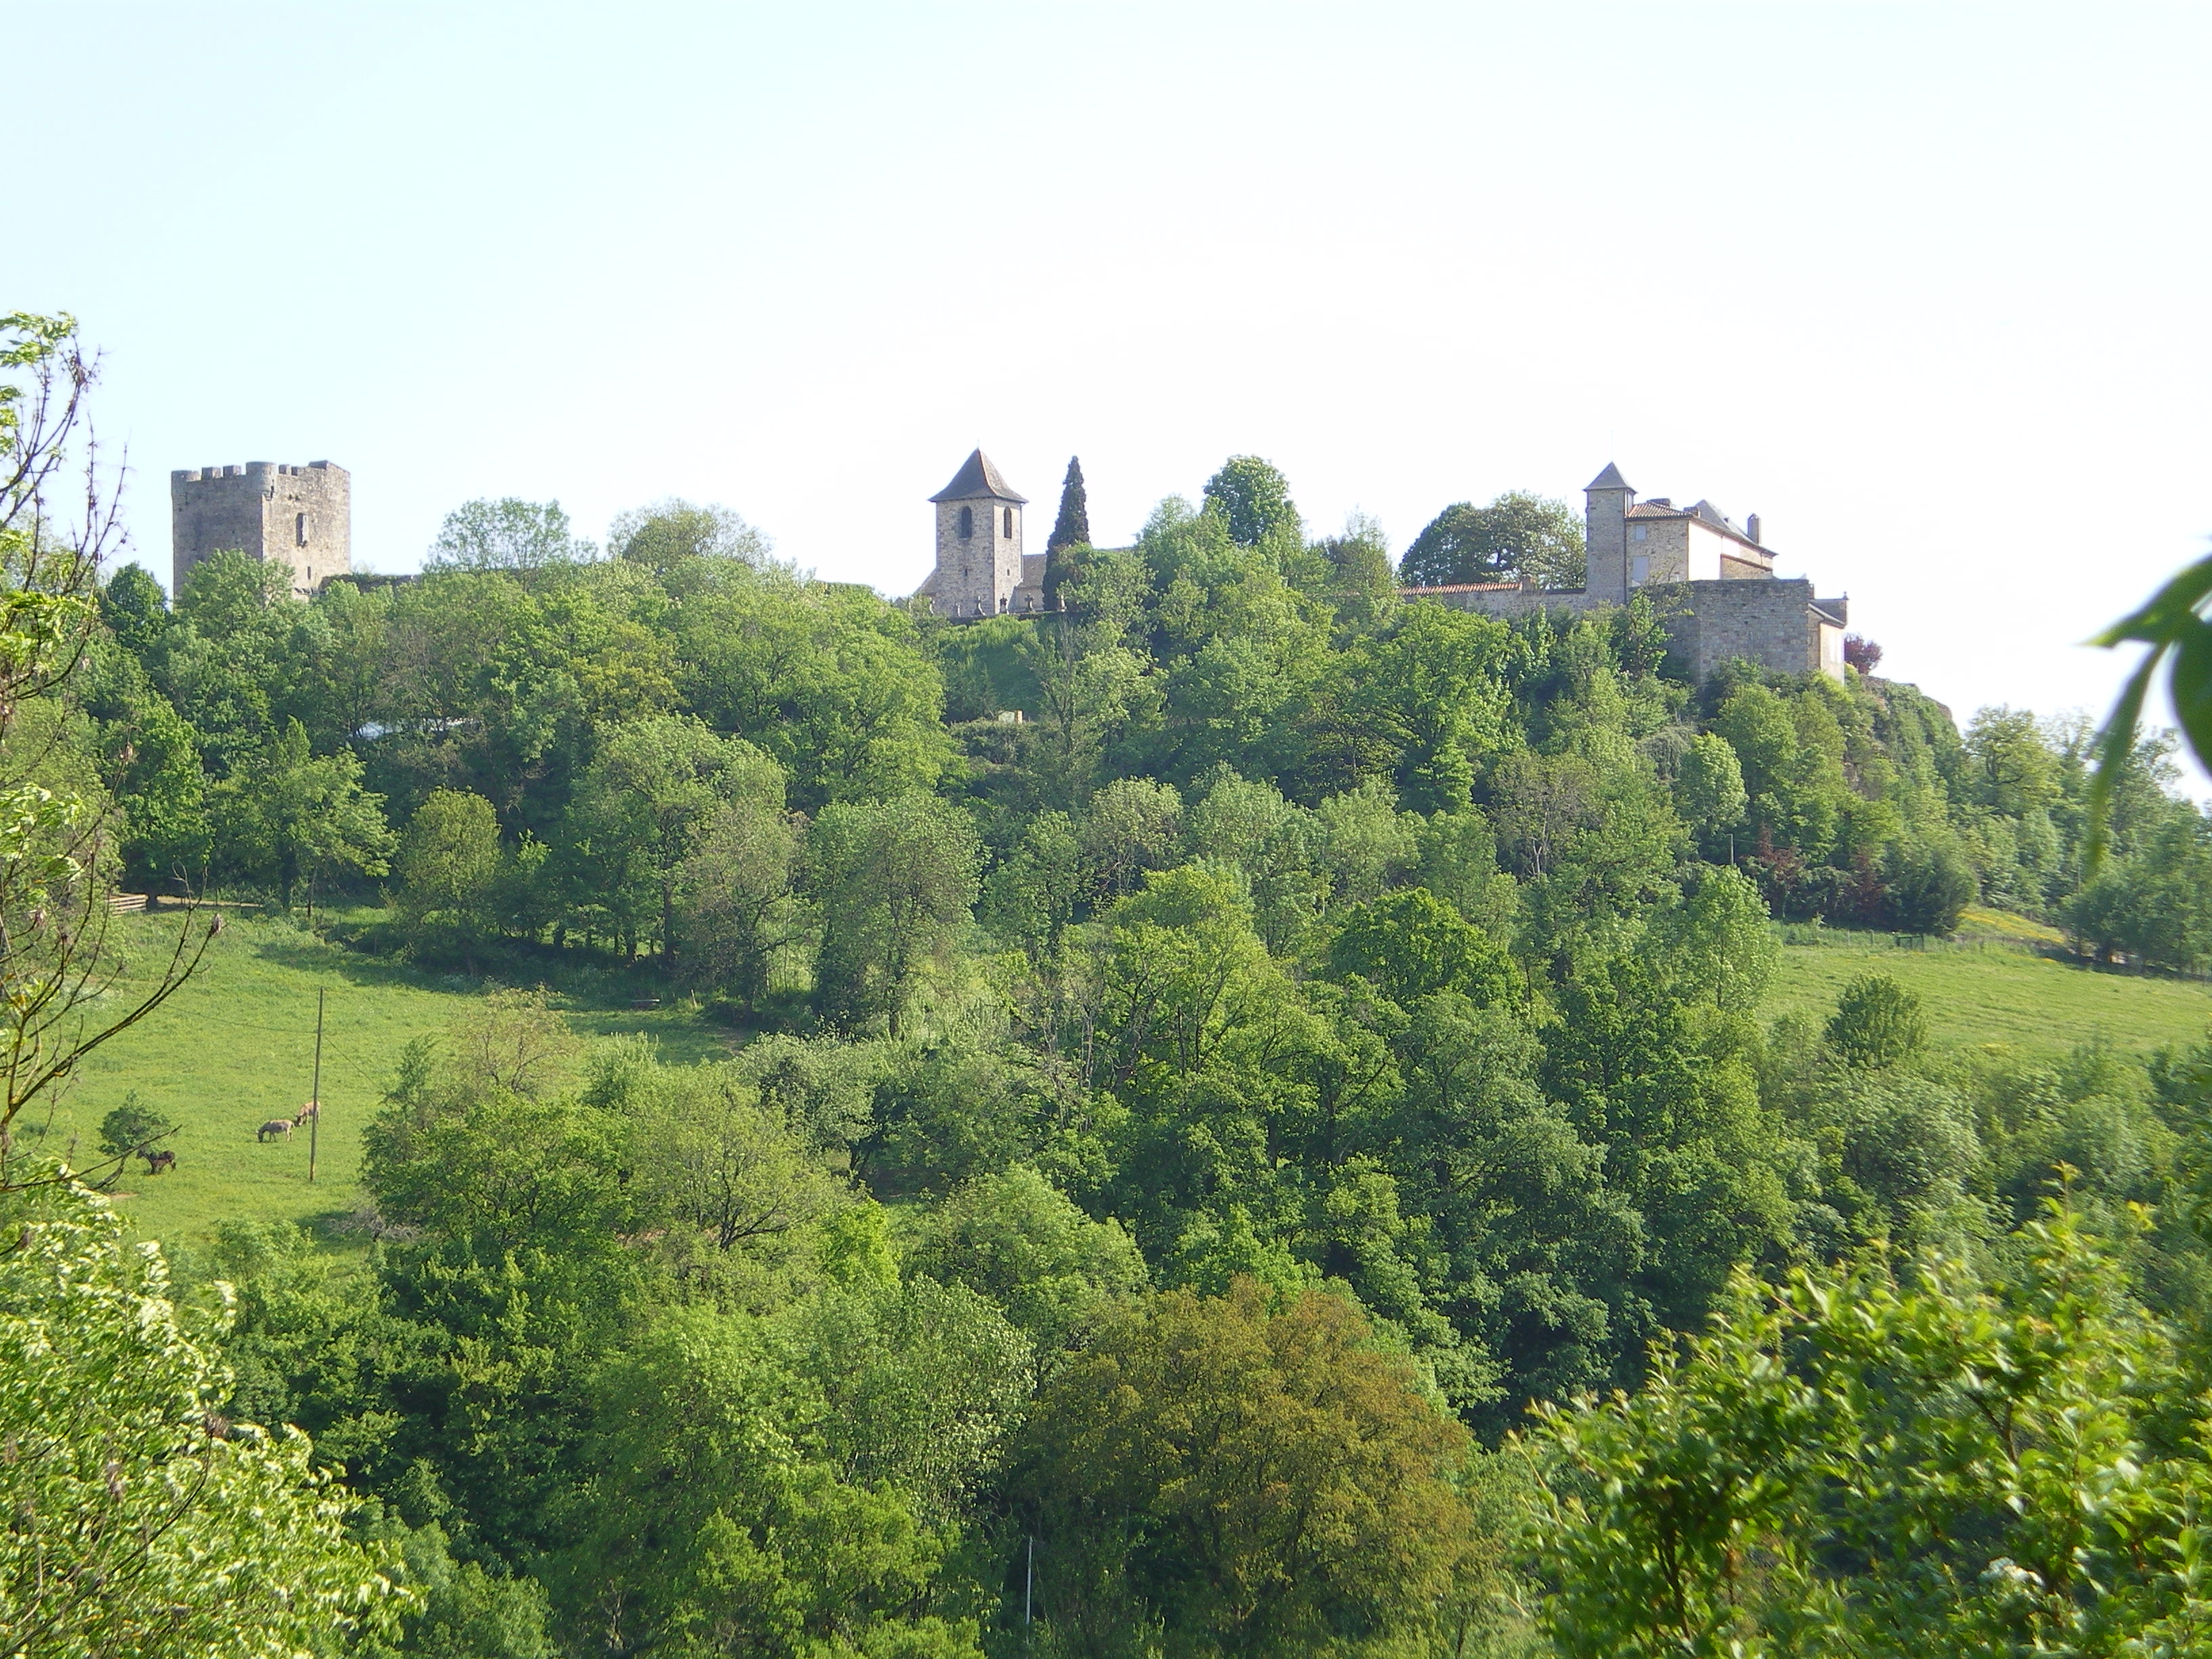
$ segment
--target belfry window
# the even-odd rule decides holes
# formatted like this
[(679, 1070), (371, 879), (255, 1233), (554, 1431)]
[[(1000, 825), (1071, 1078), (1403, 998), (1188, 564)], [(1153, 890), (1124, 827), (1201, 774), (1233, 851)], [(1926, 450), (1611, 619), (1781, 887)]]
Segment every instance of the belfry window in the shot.
[(1014, 534), (1014, 515), (1012, 507), (1004, 508), (1004, 535), (1010, 539)]
[(963, 540), (971, 539), (975, 531), (974, 515), (972, 507), (964, 505), (960, 508), (957, 525), (957, 536)]

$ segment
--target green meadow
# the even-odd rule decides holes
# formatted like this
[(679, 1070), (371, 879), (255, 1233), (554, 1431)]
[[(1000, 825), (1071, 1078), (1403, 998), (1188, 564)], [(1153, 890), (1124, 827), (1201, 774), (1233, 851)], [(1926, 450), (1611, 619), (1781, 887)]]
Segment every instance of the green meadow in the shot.
[[(2079, 1043), (2101, 1038), (2121, 1050), (2144, 1054), (2160, 1046), (2201, 1042), (2212, 1022), (2212, 983), (2083, 964), (2039, 951), (2059, 936), (2033, 923), (1992, 911), (1970, 911), (1958, 939), (1916, 942), (1877, 933), (1833, 933), (1810, 943), (1787, 943), (1765, 1011), (1770, 1016), (1802, 1010), (1826, 1015), (1850, 981), (1868, 972), (1887, 974), (1920, 998), (1928, 1015), (1932, 1041), (1942, 1048), (2002, 1042), (2032, 1053), (2062, 1053)], [(1808, 930), (1791, 929), (1784, 938), (1805, 939)]]
[[(117, 1205), (140, 1236), (188, 1243), (206, 1237), (222, 1218), (243, 1215), (306, 1223), (333, 1243), (345, 1243), (362, 1201), (358, 1184), (362, 1126), (377, 1109), (402, 1047), (415, 1036), (438, 1034), (487, 987), (484, 981), (393, 965), (280, 919), (246, 919), (228, 925), (197, 974), (152, 1016), (94, 1052), (57, 1105), (21, 1124), (24, 1146), (64, 1152), (75, 1142), (79, 1165), (96, 1157), (100, 1119), (130, 1093), (179, 1122), (176, 1168), (150, 1179), (136, 1160), (114, 1184)], [(667, 1059), (696, 1060), (727, 1052), (732, 1036), (684, 1003), (636, 1010), (633, 977), (614, 971), (567, 974), (550, 988), (555, 1003), (580, 1035), (650, 1033)], [(321, 1100), (313, 1182), (309, 1182), (310, 1136), (305, 1125), (288, 1139), (257, 1141), (257, 1127), (274, 1116), (291, 1116), (311, 1097), (318, 990), (325, 994)], [(166, 956), (177, 920), (155, 916), (118, 921), (132, 983)]]

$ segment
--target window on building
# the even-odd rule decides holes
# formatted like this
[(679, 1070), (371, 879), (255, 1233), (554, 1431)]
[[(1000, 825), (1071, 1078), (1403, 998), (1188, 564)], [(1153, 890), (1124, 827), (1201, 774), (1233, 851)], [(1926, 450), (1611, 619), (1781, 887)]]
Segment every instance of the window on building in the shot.
[(1641, 586), (1649, 581), (1650, 560), (1649, 555), (1635, 555), (1632, 561), (1631, 586)]
[(974, 534), (975, 525), (972, 507), (963, 505), (960, 509), (957, 524), (957, 536), (963, 540), (971, 539)]
[(1014, 514), (1012, 507), (1004, 509), (1004, 535), (1011, 539), (1014, 534)]
[(1644, 542), (1648, 538), (1648, 527), (1640, 526), (1633, 527), (1632, 533), (1632, 540), (1638, 542)]
[(304, 512), (295, 514), (295, 545), (306, 546), (309, 540), (307, 515)]

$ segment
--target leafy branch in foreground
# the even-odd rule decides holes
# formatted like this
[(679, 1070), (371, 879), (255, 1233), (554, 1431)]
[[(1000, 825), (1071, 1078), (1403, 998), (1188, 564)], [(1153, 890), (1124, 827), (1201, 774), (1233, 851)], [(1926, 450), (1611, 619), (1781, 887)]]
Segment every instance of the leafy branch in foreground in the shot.
[(2126, 684), (2099, 738), (2098, 765), (2089, 799), (2091, 827), (2087, 864), (2093, 873), (2105, 852), (2113, 785), (2130, 763), (2145, 699), (2160, 665), (2170, 662), (2169, 684), (2174, 708), (2187, 740), (2202, 764), (2212, 770), (2212, 555), (2180, 571), (2142, 606), (2090, 641), (2106, 648), (2134, 641), (2151, 647)]

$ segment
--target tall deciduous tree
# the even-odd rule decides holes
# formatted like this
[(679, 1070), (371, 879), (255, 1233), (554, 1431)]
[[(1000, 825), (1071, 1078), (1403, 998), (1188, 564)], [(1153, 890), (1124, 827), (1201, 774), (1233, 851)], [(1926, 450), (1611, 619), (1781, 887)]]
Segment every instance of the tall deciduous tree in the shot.
[(318, 757), (312, 753), (304, 727), (294, 719), (274, 741), (246, 759), (238, 775), (217, 786), (225, 855), (233, 866), (252, 878), (274, 881), (282, 903), (289, 909), (301, 884), (328, 872), (348, 869), (374, 876), (386, 872), (394, 840), (382, 814), (382, 798), (362, 787), (362, 763), (349, 750)]
[(678, 927), (687, 975), (702, 983), (722, 987), (744, 1008), (755, 1008), (767, 992), (775, 963), (803, 935), (796, 886), (800, 866), (804, 819), (782, 810), (781, 800), (747, 796), (724, 804), (702, 828), (681, 869)]
[(447, 514), (422, 564), (425, 570), (526, 571), (591, 558), (594, 550), (589, 542), (574, 536), (568, 517), (557, 501), (538, 502), (512, 498), (470, 500)]
[(467, 961), (498, 929), (503, 862), (496, 817), (489, 801), (465, 791), (439, 790), (429, 796), (410, 819), (392, 862), (398, 885), (392, 898), (398, 920), (416, 949), (429, 956), (454, 953)]
[(665, 958), (675, 949), (676, 911), (685, 867), (717, 811), (732, 801), (748, 799), (780, 811), (785, 787), (782, 771), (774, 760), (743, 739), (719, 738), (693, 716), (657, 715), (617, 726), (605, 734), (598, 754), (580, 780), (563, 827), (563, 855), (576, 902), (586, 913), (601, 915), (626, 944), (643, 933), (656, 937)]
[(923, 965), (945, 951), (957, 928), (969, 920), (978, 892), (980, 850), (972, 823), (961, 809), (935, 796), (904, 795), (886, 802), (836, 802), (824, 808), (810, 830), (806, 850), (810, 886), (818, 908), (822, 932), (817, 963), (817, 996), (823, 1013), (834, 1024), (850, 1029), (883, 1019), (895, 1033)]
[(1054, 1573), (1047, 1616), (1077, 1651), (1117, 1632), (1164, 1624), (1177, 1651), (1291, 1656), (1419, 1640), (1461, 1584), (1478, 1545), (1474, 1513), (1454, 1485), (1468, 1437), (1419, 1393), (1407, 1366), (1377, 1352), (1360, 1314), (1338, 1296), (1310, 1291), (1279, 1307), (1255, 1281), (1239, 1278), (1224, 1299), (1171, 1291), (1146, 1310), (1118, 1319), (1047, 1387), (1024, 1429), (1016, 1456), (1013, 1492)]
[(1231, 456), (1207, 482), (1204, 492), (1206, 503), (1224, 514), (1231, 539), (1243, 545), (1255, 545), (1277, 531), (1296, 532), (1300, 519), (1283, 473), (1270, 462), (1258, 456)]
[[(26, 1103), (72, 1075), (82, 1056), (155, 1009), (197, 965), (211, 932), (188, 917), (152, 981), (119, 996), (106, 928), (118, 869), (116, 814), (68, 735), (58, 694), (80, 677), (95, 629), (99, 560), (115, 532), (118, 507), (82, 423), (97, 364), (82, 352), (73, 318), (0, 314), (0, 1189), (13, 1184), (8, 1132)], [(73, 520), (64, 504), (74, 498), (83, 515)]]
[(698, 504), (674, 497), (618, 514), (608, 528), (608, 546), (611, 555), (664, 573), (692, 558), (719, 558), (758, 566), (768, 561), (773, 547), (770, 538), (731, 508), (716, 504)]
[(1482, 507), (1466, 501), (1445, 507), (1410, 544), (1401, 566), (1401, 578), (1409, 585), (1432, 586), (1532, 580), (1543, 587), (1580, 587), (1584, 580), (1584, 541), (1582, 524), (1565, 502), (1522, 492), (1508, 492)]
[(134, 562), (117, 571), (101, 588), (99, 606), (100, 618), (114, 634), (118, 642), (135, 654), (143, 656), (158, 642), (170, 620), (167, 598), (152, 575)]

